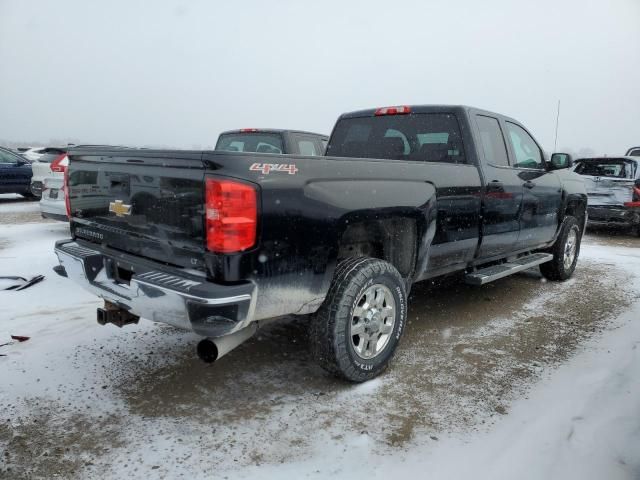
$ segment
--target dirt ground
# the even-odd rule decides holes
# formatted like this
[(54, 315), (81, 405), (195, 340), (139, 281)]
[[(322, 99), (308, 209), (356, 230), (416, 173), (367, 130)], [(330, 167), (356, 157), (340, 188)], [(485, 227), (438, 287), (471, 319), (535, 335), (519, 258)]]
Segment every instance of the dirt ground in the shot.
[[(306, 318), (286, 319), (270, 325), (214, 365), (204, 365), (194, 355), (196, 336), (161, 325), (127, 336), (114, 336), (107, 347), (99, 342), (78, 346), (68, 362), (88, 372), (86, 384), (72, 391), (62, 383), (52, 397), (24, 399), (32, 406), (26, 414), (15, 404), (0, 406), (0, 478), (44, 478), (95, 475), (112, 462), (111, 451), (125, 451), (121, 458), (136, 473), (146, 453), (124, 446), (143, 439), (149, 430), (168, 441), (147, 446), (180, 463), (181, 450), (175, 446), (190, 438), (200, 439), (194, 445), (209, 463), (202, 472), (213, 472), (222, 459), (232, 456), (239, 464), (281, 463), (308, 453), (309, 440), (322, 432), (335, 441), (347, 432), (365, 432), (386, 455), (409, 445), (418, 433), (426, 433), (436, 443), (439, 435), (482, 428), (500, 415), (508, 415), (511, 401), (527, 392), (528, 387), (545, 372), (569, 358), (585, 340), (609, 327), (609, 322), (638, 295), (626, 287), (626, 275), (611, 265), (581, 261), (573, 279), (560, 284), (545, 281), (533, 270), (480, 287), (467, 286), (458, 277), (415, 285), (411, 294), (408, 325), (402, 343), (388, 371), (380, 379), (357, 387), (333, 379), (312, 363), (307, 352)], [(590, 231), (583, 244), (640, 247), (640, 238), (619, 231)], [(0, 223), (37, 221), (32, 213), (3, 217)], [(100, 407), (99, 398), (106, 391), (118, 407)], [(87, 405), (82, 411), (75, 407), (80, 397)], [(138, 437), (132, 434), (130, 424), (138, 425)], [(75, 399), (72, 408), (65, 400), (71, 396)], [(153, 467), (161, 477), (162, 465)], [(95, 384), (92, 375), (103, 380)]]

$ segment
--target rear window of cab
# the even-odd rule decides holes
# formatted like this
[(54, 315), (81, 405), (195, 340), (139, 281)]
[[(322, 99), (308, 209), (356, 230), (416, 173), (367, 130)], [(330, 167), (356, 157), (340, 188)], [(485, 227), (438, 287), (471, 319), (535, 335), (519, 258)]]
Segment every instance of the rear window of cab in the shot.
[(283, 143), (281, 135), (277, 134), (259, 133), (235, 133), (233, 134), (224, 134), (220, 136), (215, 150), (222, 151), (240, 152), (261, 153), (279, 154), (283, 153)]
[(460, 128), (455, 115), (444, 113), (427, 114), (391, 115), (341, 119), (337, 124), (327, 151), (327, 155), (342, 157), (373, 158), (431, 162), (466, 163)]

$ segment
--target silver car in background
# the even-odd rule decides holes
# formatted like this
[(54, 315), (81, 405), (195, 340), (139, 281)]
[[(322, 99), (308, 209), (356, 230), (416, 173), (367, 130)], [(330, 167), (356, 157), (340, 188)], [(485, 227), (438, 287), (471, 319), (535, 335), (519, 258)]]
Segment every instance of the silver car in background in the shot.
[(575, 160), (573, 171), (583, 176), (588, 196), (588, 226), (616, 226), (634, 229), (640, 235), (640, 157), (623, 156), (620, 157), (586, 158)]

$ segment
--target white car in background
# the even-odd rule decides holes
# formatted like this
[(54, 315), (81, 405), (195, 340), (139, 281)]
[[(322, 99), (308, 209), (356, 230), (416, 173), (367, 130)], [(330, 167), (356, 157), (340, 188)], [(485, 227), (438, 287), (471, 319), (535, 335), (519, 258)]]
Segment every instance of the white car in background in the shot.
[(28, 160), (32, 162), (38, 161), (43, 154), (47, 147), (31, 147), (26, 149), (18, 149), (19, 154)]
[(43, 179), (43, 184), (40, 205), (41, 214), (43, 218), (49, 218), (61, 221), (68, 221), (66, 209), (64, 182), (65, 172), (69, 162), (68, 158), (66, 154), (62, 154), (50, 164), (46, 164), (49, 170), (48, 174)]
[(635, 230), (640, 235), (640, 158), (632, 156), (617, 157), (587, 158), (575, 160), (573, 171), (583, 176), (588, 198), (587, 209), (589, 226), (622, 227)]
[(50, 147), (42, 149), (38, 159), (32, 162), (32, 170), (33, 174), (30, 187), (31, 193), (35, 196), (39, 198), (41, 197), (45, 178), (51, 175), (51, 164), (57, 160), (61, 160), (66, 154), (66, 148)]

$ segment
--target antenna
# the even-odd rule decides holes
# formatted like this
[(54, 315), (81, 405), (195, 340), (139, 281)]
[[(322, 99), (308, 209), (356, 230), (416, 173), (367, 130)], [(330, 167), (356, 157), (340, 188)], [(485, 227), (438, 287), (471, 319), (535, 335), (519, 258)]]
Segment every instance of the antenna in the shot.
[(557, 150), (558, 129), (559, 124), (560, 108), (560, 100), (558, 100), (557, 109), (557, 113), (555, 131), (554, 150), (555, 153)]

